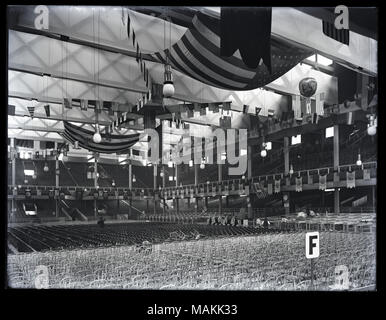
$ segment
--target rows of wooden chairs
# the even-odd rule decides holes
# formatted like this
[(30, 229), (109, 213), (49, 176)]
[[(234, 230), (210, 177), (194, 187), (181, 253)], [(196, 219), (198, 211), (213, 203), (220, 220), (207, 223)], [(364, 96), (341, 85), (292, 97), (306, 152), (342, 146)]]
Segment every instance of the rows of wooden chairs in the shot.
[(8, 260), (8, 272), (9, 282), (12, 287), (33, 287), (36, 276), (36, 268), (41, 265), (47, 266), (49, 273), (49, 287), (54, 288), (99, 288), (150, 289), (253, 290), (334, 290), (336, 286), (336, 267), (343, 266), (347, 268), (349, 289), (375, 284), (375, 240), (373, 234), (363, 233), (320, 232), (320, 257), (314, 260), (313, 284), (311, 288), (310, 260), (305, 258), (305, 232), (280, 233), (227, 237), (153, 244), (147, 245), (151, 250), (138, 250), (138, 246), (118, 246), (89, 249), (82, 249), (11, 255)]

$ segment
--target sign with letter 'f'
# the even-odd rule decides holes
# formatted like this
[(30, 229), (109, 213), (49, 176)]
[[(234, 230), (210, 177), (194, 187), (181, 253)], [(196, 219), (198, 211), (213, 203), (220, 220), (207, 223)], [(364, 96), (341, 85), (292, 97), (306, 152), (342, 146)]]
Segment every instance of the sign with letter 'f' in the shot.
[(315, 231), (317, 232), (312, 232), (306, 233), (306, 257), (307, 259), (311, 259), (319, 257), (319, 232)]

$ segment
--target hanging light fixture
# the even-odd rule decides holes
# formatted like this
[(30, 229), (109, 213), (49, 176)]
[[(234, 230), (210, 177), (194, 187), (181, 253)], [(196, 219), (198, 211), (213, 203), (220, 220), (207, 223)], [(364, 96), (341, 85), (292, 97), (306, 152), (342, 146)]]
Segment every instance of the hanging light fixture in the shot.
[(359, 152), (358, 154), (358, 158), (356, 162), (357, 167), (358, 166), (361, 166), (362, 165), (361, 156)]
[(25, 177), (24, 182), (26, 185), (28, 182), (28, 181)]
[(200, 169), (204, 169), (205, 167), (205, 159), (204, 158), (201, 160)]
[(291, 176), (294, 172), (292, 163), (290, 166), (290, 169), (289, 172)]
[(132, 182), (136, 182), (136, 178), (134, 174), (133, 173)]
[(102, 140), (102, 138), (99, 131), (99, 127), (100, 126), (96, 125), (96, 130), (93, 136), (93, 142), (99, 144)]
[[(167, 52), (166, 56), (166, 60), (164, 74), (164, 75), (163, 96), (167, 98), (168, 98), (174, 95), (175, 90), (173, 80), (172, 70), (171, 66), (169, 62), (169, 57)], [(169, 51), (170, 53), (171, 45), (171, 24), (170, 22), (169, 37)], [(166, 49), (166, 34), (165, 23), (167, 22), (164, 22), (164, 46)]]
[(37, 179), (37, 176), (35, 172), (32, 177), (34, 180)]
[(189, 160), (189, 167), (193, 167), (193, 160)]
[(367, 132), (370, 136), (374, 136), (376, 134), (377, 130), (376, 120), (375, 115), (370, 115), (369, 119), (369, 123), (367, 128)]
[(112, 183), (112, 187), (115, 187), (115, 180), (113, 178)]
[(48, 172), (49, 171), (49, 167), (47, 162), (45, 162), (45, 164), (43, 168), (43, 170), (44, 172)]
[(163, 96), (167, 98), (168, 98), (174, 95), (175, 91), (173, 80), (172, 70), (167, 58), (167, 60), (165, 66), (164, 77), (163, 92)]
[(169, 181), (173, 181), (173, 176), (169, 176)]
[(160, 174), (161, 179), (164, 175), (163, 170), (161, 170), (160, 173)]
[(263, 158), (267, 156), (267, 152), (266, 149), (262, 149), (261, 152), (261, 157), (263, 157)]

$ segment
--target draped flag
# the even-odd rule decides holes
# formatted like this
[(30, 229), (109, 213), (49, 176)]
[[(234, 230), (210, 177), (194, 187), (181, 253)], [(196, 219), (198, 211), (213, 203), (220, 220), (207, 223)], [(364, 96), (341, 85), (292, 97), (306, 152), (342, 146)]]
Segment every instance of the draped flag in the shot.
[(347, 188), (355, 188), (355, 171), (349, 172), (348, 170), (346, 174), (347, 180)]
[(220, 17), (220, 56), (231, 57), (238, 49), (243, 61), (248, 68), (257, 68), (261, 59), (271, 74), (271, 30), (272, 8), (244, 8), (222, 7)]
[(341, 44), (349, 45), (349, 34), (350, 30), (348, 29), (337, 29), (334, 22), (327, 21), (323, 20), (322, 25), (323, 33), (327, 36), (337, 41), (343, 43)]
[(327, 174), (323, 175), (319, 175), (319, 190), (325, 190), (327, 185)]
[[(265, 23), (263, 28), (248, 30), (239, 40), (243, 41), (242, 46), (249, 50), (242, 50), (241, 55), (237, 49), (231, 56), (225, 56), (221, 49), (222, 36), (224, 32), (221, 27), (221, 16), (216, 14), (210, 15), (195, 9), (185, 9), (189, 12), (194, 12), (193, 19), (187, 15), (183, 25), (188, 28), (182, 37), (168, 49), (150, 55), (157, 62), (165, 64), (167, 55), (170, 59), (170, 63), (173, 68), (199, 81), (212, 86), (228, 90), (250, 90), (258, 88), (270, 83), (287, 72), (300, 62), (312, 54), (312, 52), (301, 48), (297, 48), (277, 39), (270, 39), (270, 24)], [(147, 9), (147, 14), (161, 15), (155, 8), (153, 12)], [(263, 36), (251, 38), (251, 33), (257, 33)], [(167, 15), (172, 15), (176, 9), (169, 9)], [(252, 21), (257, 24), (263, 23), (262, 19)], [(262, 14), (268, 18), (270, 13), (266, 12)], [(249, 37), (245, 42), (241, 38)], [(237, 28), (234, 22), (232, 28)], [(259, 8), (262, 13), (264, 8)], [(254, 53), (256, 48), (258, 55)], [(255, 63), (250, 63), (251, 59)], [(232, 53), (228, 50), (227, 54)]]
[(102, 138), (101, 143), (93, 143), (93, 136), (95, 132), (85, 129), (64, 120), (64, 131), (61, 135), (68, 141), (73, 144), (78, 141), (79, 146), (90, 151), (102, 153), (110, 153), (123, 152), (129, 150), (139, 139), (139, 135), (138, 133), (127, 135), (109, 135), (110, 141), (107, 141), (105, 134), (101, 134)]
[(295, 191), (297, 192), (301, 192), (302, 190), (302, 177), (296, 177), (295, 179), (296, 183), (296, 186)]
[(275, 183), (274, 190), (275, 193), (280, 193), (281, 185), (281, 179), (275, 179)]

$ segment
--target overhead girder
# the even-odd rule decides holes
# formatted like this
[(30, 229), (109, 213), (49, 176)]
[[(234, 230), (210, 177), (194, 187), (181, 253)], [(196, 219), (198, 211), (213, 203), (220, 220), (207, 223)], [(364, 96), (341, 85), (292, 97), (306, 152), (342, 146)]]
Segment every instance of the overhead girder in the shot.
[[(291, 43), (295, 46), (304, 47), (338, 62), (342, 63), (359, 71), (365, 72), (373, 76), (377, 75), (377, 41), (349, 30), (350, 40), (349, 47), (325, 35), (322, 30), (322, 20), (295, 8), (285, 7), (272, 7), (272, 15), (271, 34), (273, 38)], [(90, 42), (95, 40), (97, 31), (100, 44), (107, 45), (123, 50), (136, 51), (127, 39), (126, 14), (127, 10), (120, 7), (61, 6), (49, 6), (50, 22), (48, 32), (63, 35)], [(135, 29), (140, 39), (143, 35), (147, 38), (151, 38), (150, 42), (141, 44), (141, 49), (144, 53), (157, 51), (157, 49), (164, 47), (164, 20), (155, 17), (130, 10)], [(35, 6), (24, 6), (19, 17), (18, 26), (34, 29), (34, 21), (37, 16), (34, 12)], [(187, 28), (174, 24), (167, 24), (167, 31), (170, 31), (172, 43), (178, 40)], [(220, 17), (220, 7), (211, 7), (209, 8), (198, 8)]]
[[(206, 85), (179, 72), (174, 70), (175, 88), (176, 88), (174, 98), (182, 101), (201, 102), (226, 101), (229, 96), (235, 96), (232, 106), (232, 109), (240, 111), (244, 104), (248, 104), (249, 96), (256, 90), (244, 91), (230, 91), (217, 88)], [(297, 83), (303, 78), (307, 76), (314, 76), (319, 83), (318, 91), (326, 93), (326, 102), (331, 103), (336, 103), (336, 98), (329, 87), (335, 86), (334, 83), (326, 88), (324, 78), (329, 79), (334, 78), (326, 74), (319, 82), (319, 76), (324, 73), (308, 68), (297, 67), (296, 73), (291, 70), (281, 77), (284, 83), (289, 82)], [(107, 61), (115, 61), (118, 65), (133, 66), (134, 74), (126, 74), (131, 79), (127, 79), (120, 85), (128, 87), (127, 83), (131, 83), (138, 79), (142, 80), (135, 89), (144, 84), (138, 65), (133, 57), (104, 51), (99, 56), (109, 56), (114, 55), (120, 57), (116, 59), (111, 58)], [(150, 61), (146, 64), (153, 79), (158, 83), (162, 83), (164, 70), (162, 65)], [(267, 84), (266, 88), (279, 91), (286, 94), (299, 94), (298, 88), (292, 88), (288, 89), (279, 83), (272, 86)], [(105, 83), (104, 78), (112, 78), (114, 75), (107, 76), (108, 72), (106, 68), (99, 79), (102, 84)], [(95, 49), (89, 48), (89, 58), (86, 60), (92, 60)], [(10, 66), (17, 67), (21, 67), (18, 62), (10, 61)], [(38, 35), (28, 34), (31, 42), (34, 37), (45, 38)], [(78, 47), (87, 48), (86, 46), (71, 44), (72, 49)], [(27, 60), (33, 60), (33, 67), (39, 68), (39, 66), (33, 58)], [(48, 39), (52, 42), (57, 42), (62, 43), (63, 41)], [(57, 65), (57, 73), (61, 71), (60, 66)], [(82, 53), (85, 58), (87, 50), (80, 50), (85, 52)], [(55, 44), (56, 47), (61, 48), (62, 44)], [(92, 73), (92, 70), (87, 70), (87, 73)], [(262, 110), (262, 115), (264, 115), (265, 110)], [(76, 62), (68, 64), (75, 65)], [(145, 86), (142, 91), (146, 91)], [(26, 68), (32, 67), (27, 65)], [(147, 29), (147, 33), (151, 32)], [(78, 49), (74, 49), (76, 53)], [(77, 69), (73, 71), (79, 72)], [(23, 65), (25, 63), (23, 58)], [(75, 37), (76, 35), (70, 35)]]
[[(121, 88), (127, 84), (115, 82), (116, 88), (103, 86), (107, 80), (99, 79), (97, 86), (90, 84), (95, 78), (85, 79), (83, 73), (79, 68), (71, 67), (72, 79), (84, 79), (79, 81), (67, 80), (65, 76), (61, 79), (33, 74), (19, 75), (23, 72), (9, 71), (10, 82), (9, 86), (10, 94), (16, 95), (21, 91), (20, 87), (32, 91), (42, 99), (46, 95), (57, 97), (62, 97), (66, 96), (74, 98), (94, 99), (99, 97), (104, 100), (135, 104), (139, 95)], [(260, 89), (245, 91), (229, 91), (205, 85), (176, 71), (174, 73), (176, 93), (172, 98), (184, 101), (202, 103), (232, 101), (231, 110), (242, 112), (245, 104), (253, 107), (246, 111), (251, 114), (255, 114), (254, 105), (262, 108), (259, 115), (268, 116), (268, 108), (276, 112), (281, 109), (280, 102), (287, 98), (281, 94)], [(316, 94), (324, 92), (326, 103), (332, 104), (337, 102), (337, 79), (322, 72), (314, 70), (309, 65), (298, 65), (271, 84), (273, 90), (286, 94), (299, 94), (297, 83), (305, 77), (313, 77), (319, 82)], [(45, 65), (34, 58), (38, 53), (28, 46), (17, 54), (11, 49), (16, 47), (10, 45), (11, 52), (10, 56), (9, 67), (39, 74), (43, 74), (53, 68), (44, 61)], [(149, 69), (155, 81), (162, 82), (163, 68), (160, 64), (150, 63)], [(121, 81), (133, 82), (143, 81), (137, 65), (131, 65), (136, 71), (127, 73), (127, 78)], [(92, 60), (93, 52), (89, 50), (90, 56), (83, 56), (81, 61), (65, 63), (72, 66), (82, 64), (84, 60)], [(107, 68), (104, 73), (104, 78), (115, 78), (115, 68)], [(117, 60), (130, 60), (118, 65), (127, 66), (132, 62), (136, 63), (134, 59), (117, 55), (121, 57)], [(18, 39), (32, 37), (39, 37), (39, 39), (49, 39), (40, 36), (24, 34), (25, 36), (16, 35)], [(15, 75), (19, 78), (26, 78), (28, 79), (14, 84)], [(57, 71), (61, 75), (60, 64), (56, 64)], [(86, 73), (92, 75), (93, 70), (86, 69)], [(33, 89), (29, 88), (32, 80), (35, 85)], [(78, 60), (73, 55), (72, 60)]]

